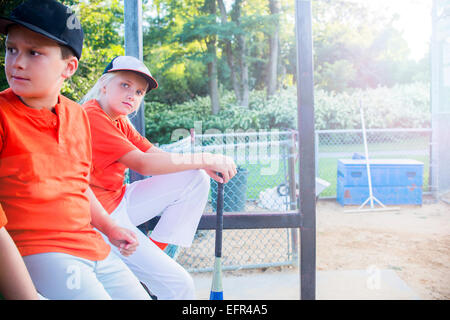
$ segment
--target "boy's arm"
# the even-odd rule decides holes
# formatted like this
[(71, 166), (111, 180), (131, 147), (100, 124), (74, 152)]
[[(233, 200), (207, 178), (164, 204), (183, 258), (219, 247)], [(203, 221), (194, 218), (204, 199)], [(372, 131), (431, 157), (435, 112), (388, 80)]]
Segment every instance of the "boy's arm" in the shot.
[(17, 248), (6, 229), (3, 226), (0, 230), (0, 291), (5, 299), (18, 300), (39, 300), (37, 293), (27, 269)]
[(131, 255), (136, 249), (138, 245), (138, 241), (136, 235), (130, 230), (120, 227), (109, 215), (98, 200), (89, 186), (86, 192), (86, 196), (90, 199), (91, 219), (91, 224), (105, 235), (106, 235), (111, 243), (120, 249), (121, 254), (125, 256)]
[[(225, 182), (221, 177), (217, 175), (217, 172), (212, 169), (203, 168), (204, 171), (213, 179), (219, 182)], [(162, 153), (171, 154), (167, 152), (153, 145), (153, 146), (146, 151), (144, 152), (149, 154), (152, 153)], [(234, 171), (232, 170), (229, 175), (229, 179), (230, 179), (234, 176), (233, 175), (237, 173), (234, 162), (232, 165), (234, 166)]]
[[(185, 154), (177, 153), (169, 153), (153, 146), (145, 152), (137, 149), (129, 152), (117, 160), (127, 167), (143, 175), (158, 175), (196, 169), (204, 169), (209, 176), (220, 183), (227, 183), (236, 173), (236, 165), (231, 158), (220, 154), (202, 153)], [(223, 177), (220, 177), (217, 172), (221, 173)]]

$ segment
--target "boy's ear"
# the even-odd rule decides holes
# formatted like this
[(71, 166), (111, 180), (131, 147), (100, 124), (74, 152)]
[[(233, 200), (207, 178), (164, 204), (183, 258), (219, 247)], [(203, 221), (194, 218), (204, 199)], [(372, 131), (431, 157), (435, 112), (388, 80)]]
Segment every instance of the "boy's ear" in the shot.
[(78, 59), (74, 56), (72, 56), (66, 59), (66, 67), (63, 72), (62, 76), (66, 79), (71, 77), (76, 71), (78, 67)]

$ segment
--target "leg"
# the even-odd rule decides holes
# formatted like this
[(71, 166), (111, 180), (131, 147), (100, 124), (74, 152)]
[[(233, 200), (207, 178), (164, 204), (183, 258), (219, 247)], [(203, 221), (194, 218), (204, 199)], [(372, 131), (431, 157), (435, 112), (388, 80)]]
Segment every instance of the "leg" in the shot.
[(53, 300), (76, 300), (80, 299), (87, 300), (111, 300), (110, 296), (96, 277), (94, 272), (95, 262), (61, 253), (43, 253), (23, 257), (25, 263), (35, 286), (38, 292), (47, 298)]
[(125, 195), (124, 200), (126, 204), (128, 215), (133, 225), (138, 226), (161, 213), (161, 218), (152, 233), (152, 238), (157, 241), (165, 243), (169, 243), (187, 247), (191, 245), (208, 198), (210, 177), (202, 170), (191, 170), (178, 173), (156, 176), (135, 182), (128, 186)]
[[(24, 257), (25, 263), (29, 271), (35, 285), (40, 294), (51, 300), (108, 300), (121, 298), (126, 299), (142, 299), (148, 296), (138, 281), (120, 260), (118, 265), (111, 257), (115, 254), (110, 254), (105, 260), (97, 262), (88, 260), (62, 253), (44, 253)], [(128, 295), (116, 296), (113, 295), (114, 291), (104, 285), (100, 280), (98, 274), (98, 269), (101, 269), (108, 273), (109, 277), (115, 279), (117, 285)], [(98, 264), (107, 264), (107, 261), (113, 262), (116, 266), (108, 270)], [(121, 282), (118, 279), (128, 279)]]
[(150, 297), (134, 274), (126, 265), (117, 254), (121, 255), (118, 253), (111, 252), (109, 256), (104, 260), (97, 262), (96, 272), (97, 277), (113, 300), (147, 300), (151, 299)]
[[(195, 299), (195, 290), (193, 280), (185, 269), (161, 250), (129, 220), (125, 210), (118, 210), (116, 209), (111, 217), (121, 226), (135, 232), (138, 238), (139, 244), (136, 251), (131, 256), (127, 257), (118, 254), (128, 267), (130, 268), (140, 281), (144, 283), (159, 300), (172, 300)], [(113, 252), (118, 252), (117, 248), (112, 246)], [(105, 240), (108, 241), (104, 235)]]

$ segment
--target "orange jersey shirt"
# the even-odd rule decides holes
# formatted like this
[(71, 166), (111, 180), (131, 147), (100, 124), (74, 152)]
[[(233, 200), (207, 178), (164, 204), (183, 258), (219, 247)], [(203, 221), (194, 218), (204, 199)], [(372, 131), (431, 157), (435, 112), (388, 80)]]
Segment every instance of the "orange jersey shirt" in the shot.
[(118, 206), (124, 195), (126, 187), (124, 181), (126, 166), (117, 161), (119, 158), (131, 151), (138, 149), (144, 152), (151, 148), (152, 144), (135, 129), (125, 117), (121, 117), (117, 120), (113, 120), (105, 113), (96, 100), (90, 100), (83, 105), (89, 118), (92, 138), (92, 147), (93, 171), (91, 175), (91, 188), (96, 196), (107, 212), (111, 213)]
[(0, 204), (0, 229), (6, 225), (7, 221), (5, 214)]
[(89, 124), (86, 114), (79, 105), (63, 96), (59, 96), (59, 102), (55, 107), (55, 113), (45, 109), (35, 109), (25, 106), (10, 88), (0, 93), (0, 203), (8, 219), (7, 229), (19, 250), (22, 256), (48, 252), (65, 253), (94, 261), (103, 260), (109, 254), (110, 248), (96, 230), (91, 226), (90, 204), (85, 192), (90, 184), (88, 180), (91, 167), (91, 148)]

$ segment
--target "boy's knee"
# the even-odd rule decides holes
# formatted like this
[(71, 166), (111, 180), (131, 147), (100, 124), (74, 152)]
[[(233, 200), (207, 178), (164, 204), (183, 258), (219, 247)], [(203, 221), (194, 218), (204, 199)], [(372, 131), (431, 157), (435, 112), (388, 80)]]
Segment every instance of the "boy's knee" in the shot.
[(195, 180), (196, 182), (194, 186), (194, 191), (195, 189), (198, 196), (205, 197), (209, 194), (210, 186), (210, 178), (208, 174), (203, 170), (195, 170)]
[(208, 191), (209, 191), (210, 185), (210, 178), (208, 174), (203, 170), (197, 170), (198, 179), (200, 180), (199, 185), (202, 185), (200, 186)]
[(186, 186), (189, 186), (189, 189), (193, 190), (197, 190), (208, 193), (209, 192), (210, 184), (210, 178), (208, 174), (203, 170), (191, 170), (183, 172), (180, 176), (181, 177), (182, 176), (184, 180)]

